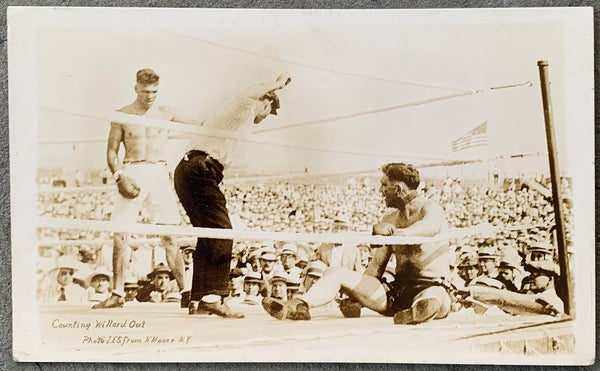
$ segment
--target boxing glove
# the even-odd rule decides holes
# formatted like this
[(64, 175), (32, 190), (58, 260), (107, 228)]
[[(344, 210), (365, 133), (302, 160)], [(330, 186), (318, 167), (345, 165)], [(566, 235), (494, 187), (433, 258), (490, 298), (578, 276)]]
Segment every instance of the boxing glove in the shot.
[(133, 178), (120, 174), (117, 179), (117, 184), (119, 192), (123, 197), (132, 199), (137, 197), (140, 193), (140, 189), (139, 187)]

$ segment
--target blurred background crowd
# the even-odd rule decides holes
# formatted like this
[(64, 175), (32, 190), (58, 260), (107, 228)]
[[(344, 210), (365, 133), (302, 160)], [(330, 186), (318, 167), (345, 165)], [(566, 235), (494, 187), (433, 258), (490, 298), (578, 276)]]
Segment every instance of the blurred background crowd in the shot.
[[(449, 178), (437, 185), (422, 183), (419, 189), (426, 197), (438, 201), (444, 208), (450, 227), (463, 228), (487, 222), (498, 228), (495, 236), (483, 238), (476, 235), (450, 241), (450, 263), (453, 276), (448, 278), (457, 286), (483, 285), (519, 292), (548, 290), (559, 276), (554, 229), (554, 216), (552, 202), (548, 196), (516, 180), (492, 187), (482, 184), (463, 185), (458, 179)], [(291, 182), (247, 185), (223, 185), (234, 228), (275, 232), (322, 233), (326, 232), (370, 234), (372, 226), (380, 221), (386, 210), (376, 184), (352, 181), (341, 184), (295, 184)], [(331, 266), (342, 266), (362, 272), (373, 256), (373, 249), (367, 245), (296, 243), (285, 241), (235, 241), (231, 265), (231, 301), (252, 305), (259, 304), (262, 296), (289, 298), (305, 291)], [(108, 232), (38, 229), (39, 259), (37, 265), (38, 299), (45, 302), (63, 298), (60, 287), (72, 287), (68, 301), (100, 301), (110, 295), (112, 272), (112, 236)], [(191, 263), (196, 240), (190, 238), (178, 238), (186, 266), (186, 287), (178, 288), (168, 267), (158, 236), (144, 236), (132, 234), (127, 238), (130, 245), (128, 276), (126, 286), (129, 301), (174, 302), (181, 300), (181, 294), (191, 287)], [(88, 220), (110, 220), (114, 191), (102, 190), (61, 191), (55, 187), (51, 192), (40, 192), (37, 204), (39, 216)], [(563, 202), (567, 223), (567, 242), (570, 253), (572, 246), (572, 197), (570, 183), (565, 179), (562, 184)], [(394, 264), (393, 260), (386, 271), (384, 279), (393, 280)], [(140, 214), (138, 223), (151, 223), (144, 209)], [(189, 223), (182, 208), (182, 223)]]

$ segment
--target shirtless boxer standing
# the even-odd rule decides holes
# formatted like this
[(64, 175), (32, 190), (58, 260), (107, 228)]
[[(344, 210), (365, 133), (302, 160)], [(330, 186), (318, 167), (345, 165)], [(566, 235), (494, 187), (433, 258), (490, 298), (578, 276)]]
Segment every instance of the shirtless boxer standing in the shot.
[[(181, 217), (164, 156), (164, 152), (168, 138), (168, 130), (121, 123), (112, 122), (107, 145), (107, 163), (118, 186), (119, 193), (116, 197), (110, 221), (121, 224), (136, 223), (140, 211), (145, 204), (155, 224), (181, 224)], [(117, 110), (119, 112), (164, 120), (195, 123), (195, 121), (182, 117), (176, 117), (168, 107), (154, 105), (159, 87), (159, 77), (153, 70), (145, 68), (137, 71), (135, 90), (137, 97), (134, 102)], [(113, 295), (92, 308), (105, 308), (122, 307), (124, 303), (124, 286), (127, 257), (126, 252), (127, 245), (125, 233), (114, 233), (113, 262), (114, 286)], [(183, 260), (174, 238), (162, 235), (161, 241), (166, 253), (166, 259), (180, 289), (184, 288), (183, 269)], [(119, 160), (118, 152), (122, 142), (126, 149), (122, 164)]]
[[(378, 248), (373, 259), (364, 274), (340, 267), (328, 269), (320, 280), (315, 283), (308, 292), (287, 302), (271, 298), (263, 298), (263, 307), (272, 316), (278, 319), (310, 320), (309, 308), (321, 306), (335, 299), (338, 292), (342, 292), (360, 304), (387, 316), (393, 316), (395, 324), (413, 324), (446, 317), (450, 310), (451, 300), (446, 290), (441, 284), (443, 279), (449, 277), (448, 240), (417, 245), (386, 245)], [(447, 224), (443, 209), (439, 204), (418, 194), (417, 189), (420, 181), (418, 171), (411, 165), (400, 163), (393, 163), (383, 166), (380, 191), (385, 200), (386, 206), (395, 209), (384, 216), (381, 222), (373, 227), (373, 234), (389, 236), (414, 236), (431, 237), (446, 232)], [(392, 253), (396, 256), (395, 279), (390, 285), (381, 279)], [(360, 316), (360, 306), (358, 311), (354, 311), (354, 317)]]

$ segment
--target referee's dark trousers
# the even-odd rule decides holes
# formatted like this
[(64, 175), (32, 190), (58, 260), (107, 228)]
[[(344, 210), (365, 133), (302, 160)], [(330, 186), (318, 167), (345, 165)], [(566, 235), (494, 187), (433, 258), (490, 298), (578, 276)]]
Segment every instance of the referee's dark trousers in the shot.
[[(174, 184), (176, 192), (193, 226), (200, 227), (231, 229), (231, 224), (228, 214), (225, 197), (219, 188), (219, 184), (223, 178), (223, 165), (204, 152), (194, 150), (188, 152), (180, 162), (174, 172)], [(225, 297), (229, 292), (229, 275), (233, 241), (228, 239), (220, 239), (198, 238), (195, 252), (193, 254), (193, 275), (191, 293), (191, 300), (198, 301), (205, 295), (214, 294)]]

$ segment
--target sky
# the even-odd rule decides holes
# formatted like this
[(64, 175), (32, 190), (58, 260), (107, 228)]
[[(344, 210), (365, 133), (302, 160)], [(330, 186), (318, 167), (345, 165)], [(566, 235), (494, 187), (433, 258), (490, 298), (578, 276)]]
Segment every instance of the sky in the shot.
[[(161, 77), (158, 105), (171, 105), (196, 118), (209, 118), (244, 88), (257, 83), (274, 80), (283, 71), (290, 73), (293, 82), (280, 92), (281, 107), (277, 116), (270, 116), (258, 126), (245, 130), (249, 139), (267, 140), (271, 144), (239, 144), (233, 165), (248, 172), (297, 172), (306, 168), (315, 172), (338, 172), (373, 169), (390, 160), (404, 160), (419, 164), (448, 159), (485, 159), (503, 155), (542, 152), (546, 149), (537, 60), (549, 60), (558, 148), (565, 153), (565, 69), (564, 28), (560, 22), (527, 16), (509, 18), (490, 11), (471, 17), (449, 12), (418, 13), (333, 11), (329, 12), (222, 12), (130, 13), (102, 14), (98, 11), (38, 29), (37, 40), (38, 160), (39, 167), (104, 168), (109, 122), (67, 114), (59, 111), (105, 114), (134, 101), (135, 72), (142, 67), (152, 67)], [(348, 119), (253, 134), (253, 129), (268, 129), (421, 101), (456, 93), (452, 88), (481, 93)], [(488, 124), (488, 147), (453, 153), (450, 142), (487, 120)], [(172, 168), (184, 152), (186, 140), (170, 140), (165, 154)], [(489, 87), (519, 84), (529, 81), (534, 85), (489, 91)], [(293, 149), (289, 146), (310, 147), (314, 150)], [(101, 19), (111, 17), (109, 25)]]

